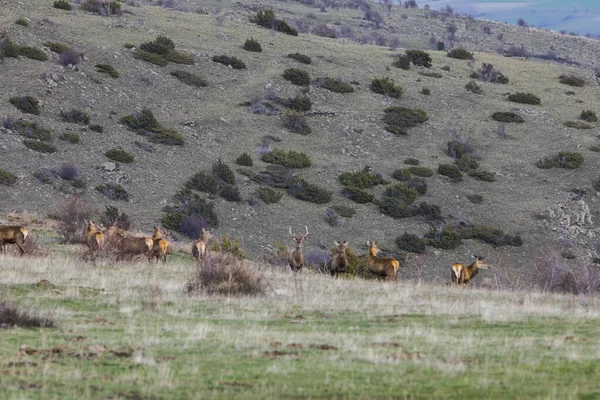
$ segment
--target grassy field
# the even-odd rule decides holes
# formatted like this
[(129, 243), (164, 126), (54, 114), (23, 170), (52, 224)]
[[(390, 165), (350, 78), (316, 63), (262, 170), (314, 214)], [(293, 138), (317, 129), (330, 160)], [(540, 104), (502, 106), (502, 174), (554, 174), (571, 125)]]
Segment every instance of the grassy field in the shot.
[[(19, 308), (35, 315), (51, 315), (58, 328), (3, 328), (0, 350), (0, 398), (147, 399), (170, 398), (376, 398), (496, 398), (593, 399), (600, 395), (598, 372), (600, 313), (598, 298), (519, 292), (506, 292), (456, 288), (417, 282), (390, 282), (336, 279), (306, 270), (296, 277), (289, 272), (256, 265), (247, 267), (265, 276), (270, 286), (262, 297), (214, 297), (184, 294), (184, 287), (194, 267), (189, 259), (165, 265), (99, 263), (94, 265), (80, 261), (77, 256), (39, 259), (7, 256), (1, 259), (0, 299), (15, 301)], [(39, 280), (48, 279), (52, 287), (37, 286)]]

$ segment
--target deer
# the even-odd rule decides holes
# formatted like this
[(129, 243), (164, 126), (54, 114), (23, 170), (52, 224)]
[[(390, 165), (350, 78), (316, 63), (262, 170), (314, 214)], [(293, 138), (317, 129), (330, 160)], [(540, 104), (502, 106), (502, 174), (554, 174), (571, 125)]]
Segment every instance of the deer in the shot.
[(208, 240), (215, 236), (203, 227), (200, 234), (199, 238), (193, 242), (192, 247), (192, 254), (196, 260), (198, 262), (206, 257), (207, 252), (208, 248)]
[(144, 255), (148, 257), (152, 250), (153, 249), (154, 241), (151, 237), (137, 236), (132, 236), (122, 229), (114, 227), (107, 228), (107, 238), (109, 242), (114, 245), (118, 254), (117, 259), (127, 258), (131, 258), (137, 255)]
[(341, 273), (345, 273), (348, 265), (348, 261), (346, 253), (347, 245), (347, 241), (339, 242), (334, 240), (334, 243), (337, 249), (337, 253), (333, 254), (330, 263), (330, 271), (332, 276), (336, 276)]
[(456, 263), (451, 265), (451, 282), (458, 285), (463, 284), (465, 285), (462, 287), (467, 287), (471, 279), (475, 277), (478, 273), (480, 269), (489, 269), (489, 265), (485, 264), (484, 260), (484, 256), (473, 255), (472, 257), (476, 259), (471, 265), (467, 266), (460, 263)]
[(152, 238), (152, 246), (151, 250), (148, 254), (148, 259), (151, 263), (153, 257), (158, 262), (159, 257), (163, 263), (166, 263), (167, 258), (167, 254), (169, 246), (169, 242), (163, 238), (166, 236), (165, 231), (159, 226), (155, 226)]
[(305, 226), (306, 230), (305, 234), (296, 235), (292, 233), (291, 227), (289, 228), (289, 232), (292, 237), (292, 239), (295, 243), (295, 249), (289, 253), (288, 262), (293, 272), (297, 272), (301, 271), (304, 265), (304, 256), (302, 252), (302, 244), (304, 240), (308, 234), (308, 229), (306, 225)]
[(15, 244), (19, 248), (21, 256), (27, 254), (27, 252), (24, 246), (26, 240), (28, 236), (29, 232), (25, 227), (18, 225), (13, 225), (11, 226), (0, 226), (0, 247), (3, 253), (5, 253), (5, 244)]
[(92, 251), (100, 251), (104, 248), (105, 236), (101, 228), (91, 221), (85, 220), (84, 221), (86, 225), (85, 243), (88, 248)]
[(376, 242), (367, 241), (367, 245), (369, 248), (368, 262), (369, 270), (376, 275), (386, 277), (392, 280), (396, 280), (398, 279), (397, 275), (399, 267), (400, 266), (399, 261), (392, 257), (378, 257), (377, 254), (382, 250)]

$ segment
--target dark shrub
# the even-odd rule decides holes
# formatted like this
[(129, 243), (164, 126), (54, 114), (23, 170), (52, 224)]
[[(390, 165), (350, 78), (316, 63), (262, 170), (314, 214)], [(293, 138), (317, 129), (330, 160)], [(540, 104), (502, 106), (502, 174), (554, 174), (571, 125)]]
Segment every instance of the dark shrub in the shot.
[(414, 175), (422, 177), (430, 177), (434, 175), (434, 171), (426, 167), (419, 167), (413, 166), (415, 167), (409, 167), (409, 171)]
[(479, 168), (479, 165), (477, 161), (469, 157), (469, 156), (464, 155), (459, 158), (455, 158), (455, 164), (458, 169), (462, 172), (468, 173)]
[(406, 186), (410, 189), (414, 189), (419, 195), (425, 195), (427, 192), (427, 186), (426, 181), (420, 178), (412, 178), (405, 182)]
[(167, 145), (176, 146), (184, 145), (185, 142), (183, 136), (174, 130), (170, 129), (162, 128), (161, 130), (150, 136), (150, 142), (154, 143)]
[(224, 55), (221, 55), (217, 56), (213, 56), (212, 61), (226, 65), (230, 66), (234, 69), (245, 69), (246, 67), (245, 63), (239, 59), (235, 57), (231, 57)]
[(357, 203), (362, 204), (373, 202), (374, 196), (372, 193), (360, 188), (353, 186), (346, 186), (342, 192), (345, 197)]
[(262, 186), (256, 191), (260, 199), (267, 204), (271, 204), (278, 203), (283, 195), (283, 193), (267, 186)]
[(61, 52), (59, 55), (59, 60), (60, 64), (65, 66), (72, 65), (77, 65), (82, 62), (82, 57), (81, 53), (74, 50), (66, 50), (68, 51)]
[(235, 185), (235, 176), (233, 172), (229, 166), (220, 159), (212, 165), (212, 171), (214, 175), (224, 182), (231, 185)]
[(298, 53), (291, 53), (287, 55), (289, 56), (288, 57), (293, 59), (301, 63), (306, 64), (311, 64), (311, 58), (308, 56)]
[(99, 133), (103, 133), (103, 129), (104, 130), (102, 126), (95, 124), (91, 124), (93, 125), (89, 125), (89, 129), (92, 131)]
[(412, 174), (409, 169), (405, 168), (399, 168), (394, 171), (392, 175), (393, 178), (403, 182), (405, 182), (412, 178)]
[[(170, 50), (164, 57), (169, 61), (178, 64), (193, 65), (195, 62), (194, 56), (190, 54), (174, 50)], [(240, 69), (235, 67), (237, 66), (232, 65), (233, 68)], [(240, 68), (245, 68), (245, 64), (244, 66)], [(236, 60), (240, 62), (242, 61)]]
[(472, 154), (474, 150), (473, 146), (469, 143), (468, 139), (464, 137), (459, 137), (461, 138), (456, 138), (448, 141), (447, 146), (447, 153), (450, 157), (455, 158), (460, 158), (464, 156)]
[(394, 197), (383, 196), (380, 200), (376, 201), (380, 212), (385, 215), (389, 216), (396, 219), (412, 217), (412, 213), (407, 205), (401, 199)]
[(354, 88), (351, 85), (341, 81), (341, 80), (328, 77), (324, 77), (319, 83), (323, 88), (333, 92), (340, 93), (350, 93), (354, 92)]
[(312, 107), (312, 103), (309, 97), (303, 94), (298, 94), (296, 97), (288, 99), (288, 107), (298, 112), (304, 112), (309, 111)]
[(62, 179), (67, 181), (71, 181), (76, 180), (79, 174), (77, 169), (74, 164), (70, 163), (65, 163), (67, 164), (63, 164), (57, 172), (57, 175)]
[(247, 152), (243, 153), (236, 159), (236, 163), (239, 165), (248, 166), (253, 166), (253, 162), (252, 158)]
[(119, 77), (119, 73), (110, 64), (96, 64), (97, 72), (107, 74), (112, 78), (117, 78)]
[(491, 115), (492, 119), (493, 119), (499, 122), (512, 123), (523, 123), (526, 121), (521, 116), (513, 112), (496, 112)]
[(375, 92), (389, 97), (396, 98), (401, 97), (402, 93), (402, 87), (395, 84), (394, 80), (389, 77), (384, 77), (382, 78), (373, 78), (371, 82), (371, 89)]
[(55, 153), (58, 149), (53, 145), (52, 144), (36, 140), (30, 139), (24, 139), (23, 142), (25, 146), (32, 150), (43, 153)]
[(416, 216), (420, 216), (427, 221), (432, 222), (440, 221), (439, 222), (445, 221), (442, 215), (441, 209), (438, 205), (430, 204), (425, 202), (421, 202), (417, 205), (411, 206), (411, 210), (412, 214)]
[(526, 104), (539, 105), (540, 103), (540, 98), (532, 93), (528, 93), (518, 92), (519, 93), (511, 94), (507, 97), (509, 101), (519, 103)]
[(53, 7), (59, 9), (70, 11), (72, 10), (72, 7), (69, 2), (68, 2), (64, 0), (57, 0), (53, 2)]
[(131, 129), (135, 131), (142, 130), (147, 130), (153, 132), (157, 132), (161, 130), (160, 124), (158, 122), (150, 109), (144, 107), (141, 112), (123, 117), (120, 122), (124, 124)]
[(425, 235), (426, 243), (434, 247), (448, 250), (456, 248), (461, 244), (461, 237), (458, 233), (454, 231), (449, 228), (444, 228), (441, 230), (436, 229), (435, 227), (431, 227), (430, 231)]
[(306, 168), (311, 167), (312, 163), (308, 156), (305, 153), (292, 150), (287, 151), (280, 149), (274, 149), (273, 151), (263, 154), (262, 159), (264, 162), (282, 165), (282, 166), (290, 168)]
[(406, 251), (419, 254), (425, 253), (426, 249), (425, 242), (418, 235), (414, 234), (405, 233), (396, 239), (396, 243), (400, 249)]
[(519, 235), (514, 235), (506, 234), (502, 229), (484, 225), (471, 224), (471, 225), (459, 227), (456, 232), (459, 234), (462, 239), (477, 239), (483, 242), (491, 244), (496, 247), (505, 245), (516, 246), (522, 246), (522, 241)]
[(187, 188), (209, 193), (214, 194), (218, 193), (220, 186), (218, 178), (213, 174), (202, 171), (195, 174), (185, 183)]
[(19, 55), (21, 55), (27, 58), (41, 61), (45, 61), (49, 58), (48, 57), (44, 51), (40, 49), (34, 47), (28, 46), (21, 46), (23, 45), (19, 46)]
[(102, 184), (95, 187), (96, 190), (101, 193), (105, 196), (112, 200), (119, 201), (129, 201), (129, 195), (125, 188), (120, 185), (116, 185), (108, 183), (106, 184)]
[(262, 52), (262, 47), (260, 43), (252, 38), (246, 40), (243, 46), (243, 49), (250, 52)]
[(52, 132), (48, 129), (42, 127), (35, 122), (31, 122), (21, 119), (19, 119), (15, 124), (14, 129), (18, 132), (23, 136), (29, 139), (36, 139), (42, 141), (49, 142), (53, 142)]
[(9, 329), (14, 327), (27, 328), (56, 328), (56, 324), (51, 315), (49, 314), (45, 316), (34, 316), (28, 311), (19, 308), (15, 303), (4, 301), (0, 303), (0, 329)]
[(15, 24), (20, 25), (25, 27), (29, 27), (29, 23), (28, 20), (22, 17), (20, 18), (18, 18), (15, 22)]
[(352, 186), (358, 188), (371, 188), (379, 184), (380, 180), (378, 176), (363, 170), (352, 173), (353, 172), (345, 172), (340, 175), (339, 178), (341, 182), (344, 186)]
[(114, 226), (120, 229), (126, 230), (130, 229), (132, 225), (130, 217), (124, 213), (120, 213), (117, 207), (114, 207), (109, 205), (105, 205), (105, 209), (100, 218), (100, 222), (107, 227)]
[(260, 26), (268, 29), (272, 29), (286, 34), (294, 36), (298, 36), (298, 31), (290, 26), (286, 21), (276, 19), (274, 11), (271, 8), (266, 10), (259, 10), (256, 15), (250, 18), (250, 22), (252, 22)]
[(476, 179), (481, 181), (492, 182), (496, 181), (496, 173), (494, 172), (485, 171), (481, 170), (474, 170), (468, 172), (468, 175)]
[(240, 192), (238, 188), (237, 187), (233, 185), (226, 184), (221, 187), (221, 189), (218, 195), (228, 201), (235, 202), (237, 202), (241, 200)]
[[(219, 223), (217, 214), (214, 210), (214, 203), (208, 202), (188, 189), (181, 189), (172, 198), (174, 205), (166, 206), (163, 210), (166, 214), (161, 220), (161, 224), (166, 228), (188, 234), (190, 233), (181, 230), (182, 224), (186, 216), (193, 219), (202, 218), (205, 222), (206, 226), (211, 227), (218, 227)], [(191, 238), (195, 239), (199, 236), (196, 234)]]
[(121, 15), (121, 3), (116, 0), (109, 1), (103, 0), (84, 0), (81, 6), (83, 10), (101, 15)]
[(393, 66), (404, 70), (408, 70), (410, 69), (410, 65), (411, 59), (408, 55), (399, 55), (397, 59), (397, 60), (392, 63)]
[(580, 115), (580, 119), (589, 122), (597, 122), (598, 120), (598, 118), (595, 112), (591, 110), (583, 110)]
[(202, 87), (206, 87), (207, 83), (204, 79), (194, 74), (184, 71), (176, 70), (169, 73), (178, 79), (182, 82), (186, 84), (191, 86)]
[(129, 164), (134, 162), (134, 156), (128, 153), (124, 150), (120, 148), (113, 148), (105, 152), (105, 156), (110, 159), (114, 161), (126, 164)]
[(468, 195), (467, 198), (471, 203), (476, 204), (482, 204), (484, 199), (482, 195), (476, 194), (470, 194), (472, 195)]
[(71, 47), (65, 44), (58, 42), (57, 42), (48, 41), (43, 43), (44, 46), (48, 48), (53, 52), (59, 54), (66, 51), (71, 50)]
[(336, 37), (336, 31), (332, 28), (330, 27), (326, 24), (321, 23), (313, 26), (312, 31), (313, 34), (322, 37), (331, 38), (335, 39)]
[(77, 109), (72, 109), (69, 111), (60, 111), (60, 115), (63, 121), (71, 123), (75, 123), (87, 125), (90, 123), (90, 119), (89, 115), (85, 112)]
[(36, 115), (40, 115), (41, 111), (39, 101), (31, 96), (27, 95), (25, 96), (15, 96), (10, 98), (9, 101), (10, 103), (22, 112)]
[(20, 54), (20, 48), (22, 47), (8, 39), (4, 39), (4, 41), (2, 51), (0, 54), (3, 57), (14, 58), (18, 58)]
[(593, 128), (592, 125), (582, 121), (566, 121), (564, 124), (564, 126), (571, 128), (580, 129), (591, 129)]
[(583, 157), (580, 153), (570, 152), (559, 152), (557, 156), (552, 159), (544, 158), (538, 161), (535, 165), (539, 168), (551, 168), (553, 167), (571, 169), (575, 169), (580, 167), (584, 160)]
[(284, 71), (283, 76), (284, 79), (290, 81), (292, 84), (300, 86), (309, 86), (311, 81), (310, 76), (305, 70), (294, 68), (289, 68)]
[(442, 175), (449, 177), (453, 182), (458, 182), (462, 181), (463, 177), (462, 179), (463, 174), (462, 173), (456, 165), (452, 164), (440, 164), (438, 168), (438, 172)]
[(407, 50), (406, 53), (412, 63), (417, 66), (422, 66), (428, 68), (432, 67), (432, 60), (430, 55), (426, 52), (422, 50)]
[(413, 109), (397, 106), (385, 108), (383, 120), (387, 125), (386, 130), (394, 134), (400, 134), (404, 135), (407, 134), (407, 129), (414, 127), (425, 122), (429, 119), (425, 110), (421, 109)]
[(291, 132), (296, 133), (303, 135), (309, 135), (312, 131), (305, 118), (301, 113), (291, 110), (290, 110), (282, 117), (282, 121), (284, 126)]
[(477, 70), (474, 74), (474, 78), (478, 79), (482, 81), (494, 83), (505, 84), (509, 83), (509, 79), (500, 72), (494, 69), (493, 64), (483, 63), (481, 68)]
[(559, 82), (570, 86), (579, 87), (583, 87), (585, 84), (585, 80), (582, 78), (571, 75), (561, 75), (559, 78)]
[(84, 220), (91, 220), (99, 211), (84, 200), (77, 196), (70, 196), (65, 202), (61, 204), (55, 218), (58, 220), (59, 224), (58, 232), (62, 238), (62, 242), (71, 244), (78, 243), (84, 243)]
[(425, 95), (429, 95), (431, 94), (431, 90), (428, 88), (423, 88), (421, 91), (421, 93)]
[(344, 225), (345, 223), (345, 219), (341, 216), (334, 210), (331, 208), (327, 208), (325, 211), (325, 219), (330, 226), (335, 227), (340, 227)]
[(0, 184), (2, 185), (11, 186), (15, 184), (17, 180), (17, 178), (14, 174), (9, 171), (2, 169), (0, 169)]
[(483, 90), (475, 81), (471, 80), (465, 86), (466, 90), (471, 92), (475, 94), (482, 94), (483, 92)]
[(134, 58), (149, 62), (156, 65), (161, 66), (165, 66), (168, 64), (168, 60), (163, 56), (143, 50), (137, 49), (133, 54)]
[(355, 208), (339, 205), (334, 205), (330, 207), (341, 216), (344, 217), (349, 218), (353, 216), (356, 212)]
[(408, 158), (404, 160), (404, 164), (411, 165), (415, 165), (415, 166), (420, 164), (420, 161), (418, 159), (412, 158)]
[(170, 39), (166, 40), (157, 40), (150, 42), (143, 43), (138, 47), (144, 51), (165, 57), (170, 51), (174, 50), (175, 46), (173, 42)]
[(408, 188), (405, 184), (402, 183), (398, 184), (394, 184), (387, 187), (383, 196), (396, 198), (401, 200), (404, 204), (409, 205), (413, 203), (416, 198), (418, 194), (417, 194), (416, 190)]
[(448, 57), (465, 60), (471, 60), (474, 58), (473, 53), (470, 52), (463, 48), (456, 48), (451, 50), (447, 53)]
[(290, 195), (296, 198), (304, 201), (311, 202), (317, 204), (324, 204), (329, 202), (333, 193), (316, 185), (308, 182), (303, 179), (296, 179), (292, 184), (287, 190)]

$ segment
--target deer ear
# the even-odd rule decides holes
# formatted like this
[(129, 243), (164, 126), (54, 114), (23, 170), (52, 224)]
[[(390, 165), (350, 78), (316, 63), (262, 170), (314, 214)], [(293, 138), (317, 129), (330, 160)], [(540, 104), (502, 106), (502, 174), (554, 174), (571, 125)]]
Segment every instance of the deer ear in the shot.
[(334, 241), (334, 243), (337, 247), (338, 246), (341, 244), (337, 241)]
[(346, 245), (347, 243), (347, 241), (345, 241), (344, 240), (343, 245)]

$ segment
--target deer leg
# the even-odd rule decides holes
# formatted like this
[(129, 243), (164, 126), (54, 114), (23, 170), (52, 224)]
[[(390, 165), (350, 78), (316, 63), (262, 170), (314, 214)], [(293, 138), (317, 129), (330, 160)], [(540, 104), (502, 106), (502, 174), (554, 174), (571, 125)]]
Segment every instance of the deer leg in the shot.
[(22, 244), (17, 241), (16, 243), (15, 241), (15, 243), (19, 248), (21, 252), (21, 255), (27, 254), (26, 250), (25, 249), (22, 245)]

